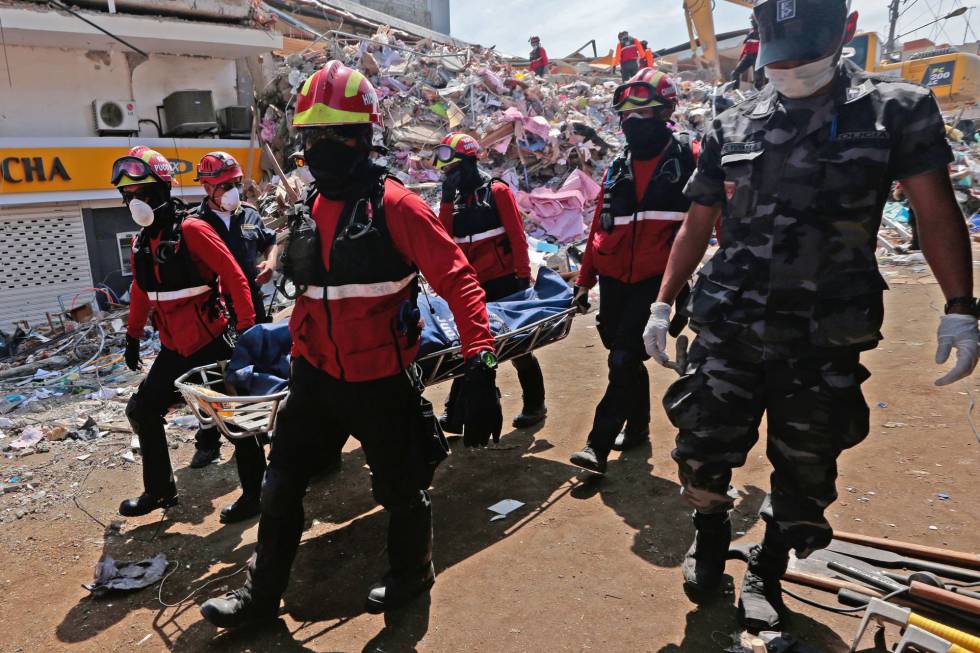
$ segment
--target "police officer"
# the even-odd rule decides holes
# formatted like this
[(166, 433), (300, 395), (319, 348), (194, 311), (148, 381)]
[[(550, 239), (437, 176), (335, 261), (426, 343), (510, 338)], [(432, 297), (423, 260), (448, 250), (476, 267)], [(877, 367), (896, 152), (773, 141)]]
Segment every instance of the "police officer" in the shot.
[[(477, 140), (465, 133), (448, 134), (435, 150), (435, 167), (445, 173), (439, 218), (475, 270), (489, 302), (494, 302), (529, 288), (531, 284), (531, 271), (526, 233), (513, 193), (505, 182), (491, 178), (477, 163), (482, 150)], [(533, 353), (512, 359), (522, 389), (523, 401), (522, 412), (513, 419), (514, 428), (528, 428), (543, 421), (547, 415), (544, 381), (540, 365)], [(464, 380), (458, 379), (453, 383), (446, 405), (446, 412), (441, 421), (444, 431), (460, 434), (463, 430), (462, 399)]]
[(419, 390), (406, 372), (418, 350), (418, 324), (407, 321), (416, 303), (420, 271), (452, 308), (466, 358), (467, 398), (464, 444), (478, 447), (499, 436), (502, 418), (495, 383), (495, 363), (483, 292), (468, 262), (424, 201), (387, 175), (387, 169), (371, 160), (373, 125), (382, 122), (375, 90), (362, 74), (332, 60), (299, 88), (293, 121), (304, 137), (306, 163), (316, 181), (317, 193), (309, 204), (317, 238), (306, 238), (314, 228), (293, 229), (283, 256), (283, 273), (307, 289), (297, 300), (289, 325), (293, 341), (290, 394), (279, 414), (263, 488), (258, 540), (244, 587), (203, 604), (202, 615), (216, 626), (230, 627), (275, 621), (304, 526), (302, 502), (317, 441), (333, 429), (359, 438), (370, 468), (374, 498), (390, 513), (387, 547), (390, 570), (369, 592), (366, 610), (376, 613), (399, 607), (433, 584), (431, 500), (427, 491), (435, 468), (425, 447), (438, 427), (434, 417), (424, 415)]
[(679, 429), (674, 452), (685, 497), (695, 509), (696, 538), (682, 567), (686, 584), (693, 591), (715, 589), (722, 576), (731, 535), (729, 486), (733, 469), (744, 464), (764, 413), (768, 419), (767, 451), (773, 467), (770, 494), (761, 511), (766, 527), (762, 545), (752, 548), (739, 602), (740, 617), (750, 630), (777, 630), (783, 608), (779, 583), (792, 548), (801, 559), (829, 544), (833, 532), (823, 513), (836, 497), (837, 457), (867, 437), (870, 415), (860, 387), (870, 374), (859, 362), (861, 352), (875, 348), (881, 338), (884, 282), (875, 262), (876, 236), (891, 181), (900, 179), (920, 217), (921, 246), (948, 301), (939, 325), (937, 363), (944, 363), (955, 347), (958, 363), (936, 384), (945, 385), (970, 375), (977, 364), (978, 335), (968, 234), (946, 171), (952, 158), (935, 98), (926, 88), (894, 79), (870, 76), (840, 57), (843, 45), (852, 38), (857, 22), (844, 0), (765, 0), (754, 7), (762, 42), (757, 66), (765, 68), (771, 83), (759, 95), (720, 115), (706, 137), (696, 171), (685, 192), (694, 203), (675, 243), (660, 294), (645, 335), (649, 353), (664, 363), (670, 304), (703, 257), (716, 218), (722, 215), (722, 247), (701, 271), (691, 298), (683, 308), (697, 333), (686, 374), (671, 387), (662, 401), (673, 424)]
[(623, 155), (613, 162), (606, 174), (577, 283), (576, 302), (584, 313), (588, 307), (588, 290), (599, 283), (601, 302), (596, 326), (604, 346), (608, 349), (608, 387), (596, 410), (593, 426), (585, 448), (570, 457), (574, 465), (604, 475), (609, 451), (636, 447), (649, 441), (650, 405), (649, 378), (644, 362), (648, 359), (641, 336), (650, 315), (650, 304), (657, 295), (675, 234), (690, 204), (682, 192), (696, 164), (686, 135), (676, 134), (667, 123), (677, 103), (677, 89), (672, 79), (664, 73), (647, 67), (614, 92), (614, 108), (619, 112), (628, 147)]
[[(218, 290), (219, 279), (225, 292), (231, 295), (238, 309), (235, 329), (245, 330), (255, 323), (247, 281), (225, 245), (212, 228), (202, 221), (179, 213), (170, 195), (174, 172), (166, 158), (148, 147), (136, 146), (114, 163), (111, 182), (120, 192), (140, 230), (132, 249), (133, 278), (125, 355), (126, 366), (135, 371), (141, 368), (140, 338), (152, 310), (152, 323), (160, 335), (161, 351), (127, 405), (126, 413), (141, 445), (144, 491), (139, 497), (121, 502), (119, 513), (129, 518), (176, 505), (177, 495), (164, 428), (164, 417), (171, 406), (181, 401), (173, 382), (188, 370), (229, 358), (231, 350), (225, 335), (230, 326)], [(237, 501), (221, 510), (221, 522), (229, 523), (256, 515), (265, 463), (263, 452), (254, 438), (235, 440), (236, 462), (244, 493)]]
[[(271, 279), (277, 253), (275, 232), (265, 226), (257, 210), (241, 201), (243, 171), (232, 155), (216, 150), (204, 156), (198, 164), (196, 181), (200, 181), (207, 196), (194, 211), (194, 215), (210, 225), (230, 250), (248, 282), (257, 323), (269, 322), (260, 287)], [(196, 435), (196, 451), (190, 463), (191, 468), (206, 467), (220, 457), (220, 439), (216, 429), (201, 429)], [(234, 315), (235, 305), (226, 292), (225, 300), (230, 312)]]

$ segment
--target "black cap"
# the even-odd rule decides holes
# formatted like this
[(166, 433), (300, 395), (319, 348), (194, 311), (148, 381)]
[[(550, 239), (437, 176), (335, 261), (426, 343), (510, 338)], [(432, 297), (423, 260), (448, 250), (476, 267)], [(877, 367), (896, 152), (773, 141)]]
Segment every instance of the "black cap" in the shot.
[(762, 69), (766, 65), (790, 60), (809, 61), (828, 56), (834, 48), (840, 46), (845, 28), (848, 8), (848, 0), (763, 0), (755, 5), (754, 13), (758, 23), (760, 41), (760, 50), (755, 67)]

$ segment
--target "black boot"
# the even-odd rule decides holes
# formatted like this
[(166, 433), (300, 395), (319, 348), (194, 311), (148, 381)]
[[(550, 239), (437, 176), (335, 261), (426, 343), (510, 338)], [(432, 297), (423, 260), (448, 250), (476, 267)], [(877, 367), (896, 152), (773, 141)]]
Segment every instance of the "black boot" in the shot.
[(222, 509), (219, 516), (220, 523), (228, 524), (243, 521), (259, 515), (261, 508), (259, 497), (243, 494), (239, 499)]
[(728, 512), (708, 514), (695, 512), (693, 518), (696, 531), (695, 539), (686, 555), (682, 566), (685, 588), (698, 593), (715, 589), (720, 583), (724, 573), (728, 551), (732, 539), (730, 518)]
[(191, 468), (199, 469), (206, 467), (215, 462), (220, 461), (220, 446), (219, 448), (209, 449), (196, 449), (196, 450), (189, 464)]
[(780, 630), (781, 626), (780, 615), (785, 609), (781, 594), (781, 585), (780, 581), (788, 566), (788, 550), (782, 546), (769, 545), (769, 532), (762, 546), (754, 546), (750, 551), (748, 566), (743, 581), (738, 604), (739, 617), (744, 627), (752, 633)]
[(650, 431), (648, 429), (643, 432), (634, 434), (630, 433), (626, 430), (621, 431), (617, 436), (611, 448), (616, 451), (623, 451), (644, 445), (650, 441)]
[(529, 408), (526, 406), (522, 409), (521, 413), (514, 418), (512, 424), (516, 428), (529, 428), (543, 421), (547, 415), (547, 408), (543, 404), (536, 408)]
[(251, 575), (242, 588), (229, 592), (221, 597), (211, 599), (202, 604), (200, 610), (203, 617), (214, 626), (231, 629), (246, 626), (258, 626), (274, 621), (278, 618), (279, 606), (279, 599), (264, 599), (252, 592)]
[(439, 419), (440, 426), (445, 433), (459, 434), (463, 434), (464, 418), (464, 409), (465, 401), (463, 395), (465, 388), (465, 383), (463, 379), (459, 378), (453, 381), (445, 405), (445, 411)]
[(158, 509), (166, 509), (174, 506), (178, 504), (178, 498), (176, 492), (176, 487), (172, 493), (161, 497), (155, 497), (145, 492), (138, 497), (133, 499), (127, 499), (120, 504), (119, 511), (120, 515), (126, 517), (136, 517), (145, 515)]
[(373, 614), (380, 614), (403, 606), (421, 594), (428, 591), (433, 585), (435, 574), (433, 566), (431, 562), (413, 573), (403, 574), (386, 574), (382, 580), (372, 586), (369, 592), (366, 603), (366, 612)]
[(576, 466), (599, 475), (604, 475), (606, 471), (607, 465), (608, 452), (595, 449), (589, 444), (584, 449), (571, 455), (570, 462)]

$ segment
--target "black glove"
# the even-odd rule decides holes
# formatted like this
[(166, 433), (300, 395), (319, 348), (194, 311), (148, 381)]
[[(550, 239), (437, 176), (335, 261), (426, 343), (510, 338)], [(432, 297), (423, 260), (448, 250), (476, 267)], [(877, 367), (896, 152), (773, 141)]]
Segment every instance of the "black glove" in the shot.
[(587, 314), (591, 307), (589, 300), (589, 289), (581, 286), (577, 286), (573, 300), (573, 306), (577, 308), (580, 314), (584, 315)]
[(491, 436), (495, 442), (499, 442), (503, 420), (499, 392), (495, 384), (496, 372), (496, 357), (490, 352), (484, 352), (468, 361), (465, 376), (465, 412), (463, 441), (465, 447), (487, 447)]
[(126, 347), (124, 355), (125, 364), (131, 371), (137, 371), (141, 369), (142, 365), (140, 355), (140, 339), (127, 335), (126, 338)]

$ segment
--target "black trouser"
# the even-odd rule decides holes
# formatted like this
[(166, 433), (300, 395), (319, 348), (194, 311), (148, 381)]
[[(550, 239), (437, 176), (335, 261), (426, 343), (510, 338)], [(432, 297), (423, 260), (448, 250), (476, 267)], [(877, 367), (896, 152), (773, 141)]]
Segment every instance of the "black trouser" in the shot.
[[(545, 403), (545, 390), (543, 376), (539, 362), (533, 354), (529, 353), (509, 361), (515, 366), (522, 391), (524, 409), (537, 410)], [(494, 302), (530, 287), (530, 281), (512, 274), (485, 282), (482, 286), (486, 294), (486, 302)], [(446, 404), (446, 412), (448, 416), (462, 415), (456, 411), (462, 398), (465, 380), (461, 377), (454, 380)], [(458, 421), (450, 417), (450, 421)]]
[(587, 443), (596, 450), (608, 452), (625, 425), (626, 432), (631, 435), (641, 435), (649, 430), (650, 408), (649, 377), (644, 362), (648, 359), (642, 337), (650, 315), (651, 304), (656, 300), (661, 280), (659, 276), (634, 284), (624, 283), (608, 277), (600, 277), (600, 306), (597, 318), (597, 330), (604, 345), (609, 352), (608, 363), (608, 386), (596, 409), (593, 427)]
[(370, 382), (352, 383), (338, 380), (316, 368), (300, 356), (292, 360), (290, 392), (279, 413), (261, 497), (262, 508), (256, 549), (249, 571), (253, 595), (263, 601), (276, 601), (285, 590), (304, 525), (303, 499), (309, 482), (310, 472), (323, 438), (333, 432), (352, 433), (360, 442), (370, 468), (373, 496), (389, 513), (387, 547), (391, 571), (395, 575), (412, 573), (430, 563), (432, 543), (431, 501), (426, 490), (431, 482), (431, 470), (425, 467), (418, 448), (419, 396), (404, 373)]
[[(195, 446), (197, 450), (213, 451), (220, 448), (220, 435), (217, 428), (199, 429), (195, 436)], [(250, 281), (250, 288), (254, 311), (256, 324), (267, 323), (271, 321), (264, 307), (261, 289), (258, 284)], [(224, 295), (224, 301), (229, 313), (232, 324), (237, 324), (237, 319), (230, 295)], [(230, 357), (230, 353), (225, 358)]]
[[(175, 379), (194, 368), (230, 358), (230, 346), (219, 337), (187, 358), (163, 346), (137, 391), (127, 403), (126, 414), (139, 439), (143, 461), (144, 491), (157, 498), (172, 495), (176, 490), (164, 427), (164, 417), (170, 408), (183, 400), (174, 385)], [(260, 490), (265, 466), (264, 451), (254, 438), (233, 439), (237, 467), (244, 494), (255, 497)]]
[(621, 62), (621, 71), (622, 81), (625, 82), (635, 75), (640, 69), (640, 60), (625, 60)]

